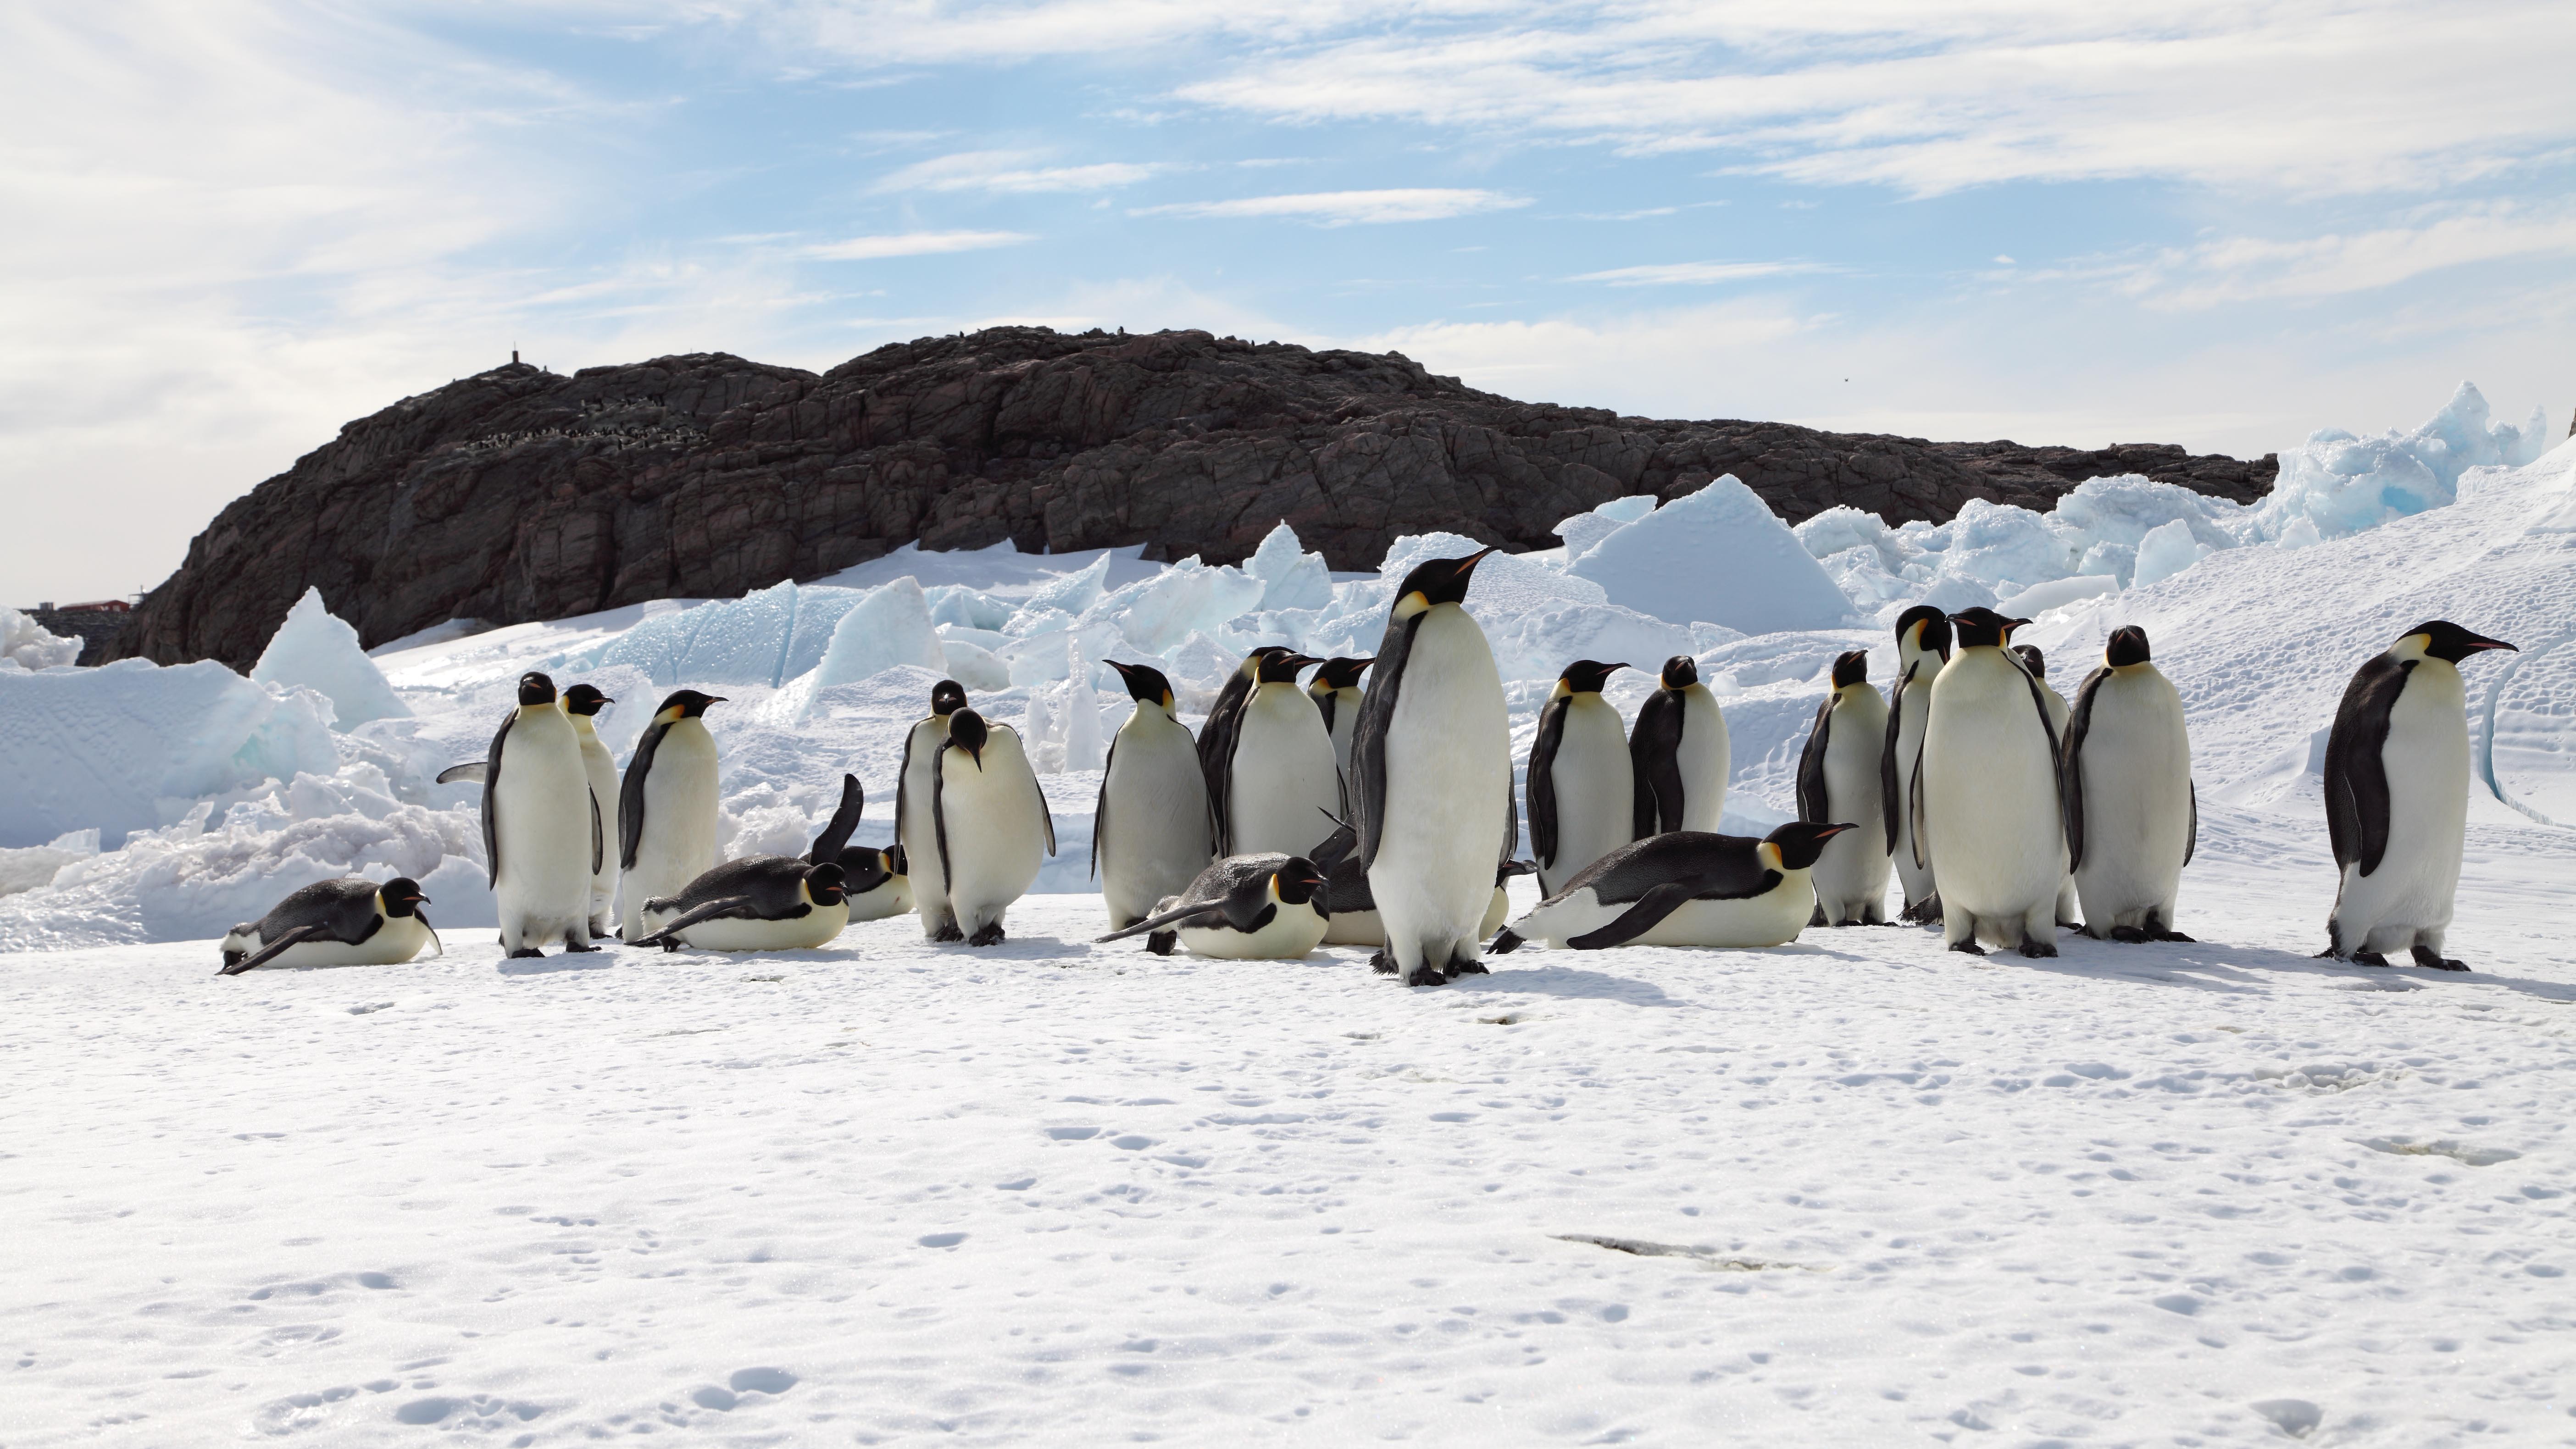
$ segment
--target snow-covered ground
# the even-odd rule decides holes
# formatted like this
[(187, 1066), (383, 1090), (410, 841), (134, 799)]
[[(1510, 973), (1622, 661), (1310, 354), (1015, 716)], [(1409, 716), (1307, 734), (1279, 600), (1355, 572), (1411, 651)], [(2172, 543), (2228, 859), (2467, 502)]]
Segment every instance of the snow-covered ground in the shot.
[[(1106, 923), (1085, 874), (1100, 747), (1127, 710), (1101, 660), (1155, 658), (1197, 708), (1251, 643), (1369, 653), (1390, 580), (1329, 572), (1283, 529), (1242, 569), (1143, 563), (1134, 549), (1065, 557), (901, 552), (828, 581), (498, 629), (446, 625), (366, 654), (318, 598), (300, 605), (249, 679), (212, 664), (72, 670), (32, 624), (0, 617), (0, 1320), (11, 1325), (0, 1444), (405, 1441), (442, 1430), (531, 1445), (655, 1431), (741, 1443), (1253, 1441), (2104, 1444), (2576, 1442), (2568, 1209), (2576, 934), (2576, 447), (2492, 422), (2469, 388), (2419, 430), (2290, 449), (2276, 495), (2245, 509), (2138, 479), (2092, 481), (2046, 515), (1980, 506), (1936, 530), (1837, 510), (1789, 531), (1731, 481), (1663, 507), (1628, 499), (1565, 522), (1563, 550), (1489, 559), (1468, 599), (1508, 678), (1520, 755), (1556, 669), (1580, 655), (1647, 665), (1608, 692), (1631, 711), (1666, 653), (1693, 653), (1730, 719), (1733, 829), (1785, 817), (1797, 753), (1835, 653), (1866, 646), (1886, 683), (1889, 617), (1913, 598), (2016, 609), (2069, 689), (2117, 623), (2143, 623), (2189, 708), (2204, 824), (2178, 924), (2203, 945), (2123, 948), (2068, 938), (2057, 961), (1963, 958), (1914, 929), (1817, 930), (1773, 952), (1522, 952), (1441, 991), (1401, 991), (1340, 950), (1295, 963), (1212, 964), (1086, 944)], [(824, 952), (499, 960), (469, 786), (430, 783), (441, 765), (478, 756), (527, 667), (618, 696), (600, 727), (621, 762), (661, 694), (684, 683), (717, 693), (726, 851), (801, 850), (851, 771), (871, 795), (862, 841), (888, 839), (900, 733), (944, 671), (1032, 739), (1062, 846), (994, 952), (926, 948), (910, 917), (853, 928)], [(2478, 781), (2454, 952), (2469, 976), (2315, 963), (2333, 887), (2316, 787), (2325, 729), (2350, 670), (2408, 625), (2441, 615), (2523, 647), (2467, 668)], [(422, 878), (449, 954), (399, 967), (214, 977), (213, 937), (306, 882), (349, 872)], [(1399, 541), (1385, 570), (1467, 546), (1437, 535)]]

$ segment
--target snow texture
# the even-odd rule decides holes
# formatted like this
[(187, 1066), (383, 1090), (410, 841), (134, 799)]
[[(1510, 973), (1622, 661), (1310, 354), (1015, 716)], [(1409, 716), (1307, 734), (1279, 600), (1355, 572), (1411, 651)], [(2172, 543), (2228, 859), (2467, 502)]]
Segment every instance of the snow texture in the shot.
[(328, 612), (317, 589), (309, 587), (286, 616), (249, 674), (253, 682), (310, 689), (330, 701), (336, 724), (347, 729), (380, 719), (405, 717), (410, 713), (362, 646), (355, 628)]

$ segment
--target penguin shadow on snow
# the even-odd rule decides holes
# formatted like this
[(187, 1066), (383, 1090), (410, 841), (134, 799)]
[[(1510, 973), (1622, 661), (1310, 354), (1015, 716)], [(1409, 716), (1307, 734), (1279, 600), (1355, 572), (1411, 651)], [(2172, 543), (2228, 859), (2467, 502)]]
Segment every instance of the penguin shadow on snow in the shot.
[[(1575, 953), (1541, 951), (1504, 958), (1487, 957), (1488, 975), (1459, 977), (1442, 989), (1610, 1001), (1645, 1007), (1679, 1008), (1694, 1004), (1672, 997), (1653, 982), (1584, 967), (1549, 962), (1546, 956), (1570, 957)], [(1661, 952), (1690, 951), (1694, 948), (1651, 947), (1638, 949)], [(1708, 951), (1709, 956), (1755, 953)], [(1611, 952), (1582, 953), (1596, 959)]]
[(2191, 988), (2219, 994), (2259, 994), (2280, 976), (2319, 977), (2349, 988), (2396, 992), (2441, 988), (2497, 987), (2551, 1001), (2576, 1003), (2576, 984), (2496, 974), (2474, 966), (2469, 973), (2427, 970), (2405, 966), (2372, 967), (2317, 958), (2310, 954), (2277, 948), (2217, 942), (2125, 944), (2094, 940), (2070, 930), (2059, 931), (2059, 956), (2033, 959), (2001, 952), (1987, 959), (2005, 969), (2026, 969), (2082, 978), (2109, 978)]

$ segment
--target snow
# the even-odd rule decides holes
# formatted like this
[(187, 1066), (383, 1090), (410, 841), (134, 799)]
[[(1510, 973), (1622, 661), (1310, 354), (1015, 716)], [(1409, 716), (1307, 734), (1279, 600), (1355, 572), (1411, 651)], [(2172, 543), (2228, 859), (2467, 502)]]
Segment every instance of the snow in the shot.
[(351, 728), (375, 720), (408, 716), (409, 711), (363, 648), (355, 628), (328, 612), (318, 589), (309, 586), (285, 617), (249, 674), (255, 683), (308, 688), (330, 701), (336, 724)]
[(71, 665), (77, 660), (83, 646), (81, 638), (53, 635), (28, 614), (12, 608), (0, 607), (0, 660), (30, 670)]
[(1851, 603), (1790, 530), (1749, 488), (1730, 474), (1611, 531), (1570, 560), (1565, 572), (1600, 584), (1610, 602), (1672, 623), (1709, 622), (1748, 633), (1833, 627), (1852, 617)]

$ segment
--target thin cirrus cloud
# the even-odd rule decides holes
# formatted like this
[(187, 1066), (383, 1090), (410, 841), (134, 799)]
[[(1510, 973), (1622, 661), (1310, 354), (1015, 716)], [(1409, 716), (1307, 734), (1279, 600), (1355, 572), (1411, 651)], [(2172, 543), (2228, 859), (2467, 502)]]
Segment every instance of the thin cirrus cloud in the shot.
[(2576, 211), (2541, 214), (2494, 204), (2412, 226), (2285, 240), (2241, 236), (2212, 239), (2186, 248), (2165, 248), (2147, 260), (2103, 269), (2116, 289), (2160, 310), (2198, 310), (2228, 303), (2270, 298), (2319, 299), (2389, 288), (2435, 271), (2473, 264), (2576, 254)]
[(804, 259), (822, 261), (858, 261), (964, 252), (1013, 245), (1037, 239), (1031, 234), (1007, 231), (951, 230), (861, 236), (800, 247), (795, 254)]
[(879, 192), (925, 191), (938, 192), (983, 191), (997, 193), (1064, 193), (1109, 190), (1133, 185), (1174, 168), (1168, 164), (1115, 162), (1067, 166), (1042, 166), (1043, 153), (1006, 150), (988, 150), (940, 156), (905, 166), (881, 179), (873, 189)]
[(1325, 226), (1425, 221), (1527, 206), (1530, 199), (1490, 190), (1469, 188), (1392, 188), (1277, 195), (1202, 202), (1176, 203), (1132, 209), (1129, 215), (1213, 219), (1294, 219)]
[(1578, 274), (1566, 280), (1578, 282), (1592, 282), (1623, 287), (1681, 285), (1715, 285), (1763, 278), (1834, 271), (1840, 269), (1818, 263), (1796, 262), (1688, 262), (1684, 263), (1639, 265)]

